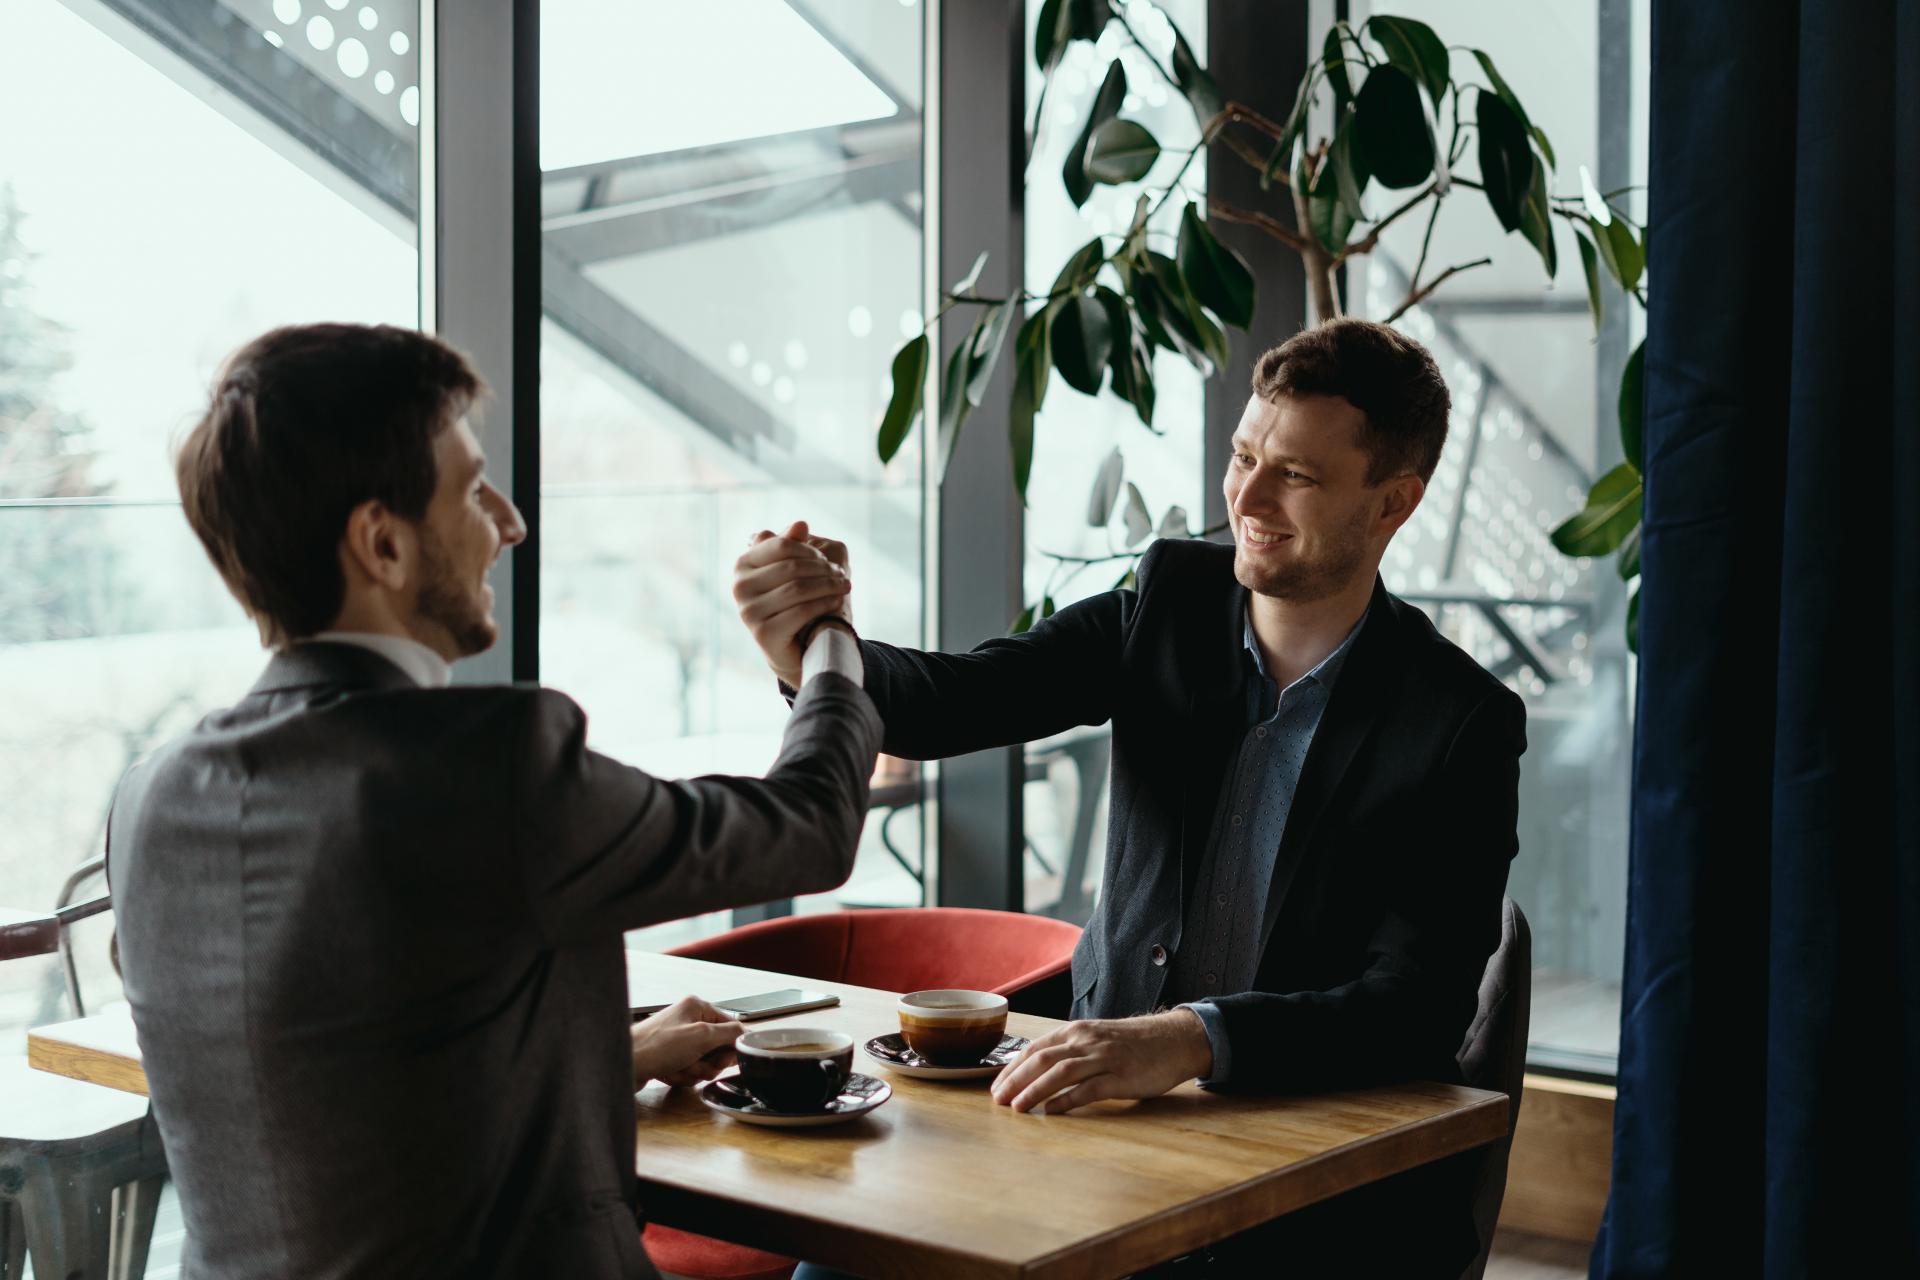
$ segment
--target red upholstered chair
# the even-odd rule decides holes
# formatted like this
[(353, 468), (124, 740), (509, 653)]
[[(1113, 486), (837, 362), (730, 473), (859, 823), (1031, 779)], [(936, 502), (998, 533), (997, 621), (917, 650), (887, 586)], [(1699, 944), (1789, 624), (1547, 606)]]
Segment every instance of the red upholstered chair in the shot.
[[(946, 988), (985, 990), (1006, 995), (1013, 1009), (1063, 1018), (1068, 1010), (1070, 957), (1082, 931), (1077, 926), (1048, 917), (962, 908), (905, 908), (837, 912), (781, 918), (748, 925), (673, 949), (671, 954), (813, 979), (898, 991)], [(646, 1250), (660, 1271), (697, 1280), (786, 1280), (796, 1264), (791, 1258), (651, 1224), (643, 1234)]]

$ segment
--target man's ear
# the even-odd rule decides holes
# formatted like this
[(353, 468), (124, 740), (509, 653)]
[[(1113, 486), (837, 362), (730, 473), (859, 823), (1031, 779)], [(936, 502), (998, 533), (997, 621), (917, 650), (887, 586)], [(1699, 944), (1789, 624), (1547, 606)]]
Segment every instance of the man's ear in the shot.
[(1404, 473), (1385, 482), (1382, 488), (1382, 506), (1378, 519), (1379, 531), (1389, 538), (1410, 518), (1424, 496), (1427, 484), (1416, 473)]
[(351, 579), (356, 577), (366, 584), (397, 591), (405, 587), (413, 558), (413, 531), (407, 521), (402, 520), (377, 500), (369, 500), (352, 509), (348, 517), (340, 548), (343, 569)]

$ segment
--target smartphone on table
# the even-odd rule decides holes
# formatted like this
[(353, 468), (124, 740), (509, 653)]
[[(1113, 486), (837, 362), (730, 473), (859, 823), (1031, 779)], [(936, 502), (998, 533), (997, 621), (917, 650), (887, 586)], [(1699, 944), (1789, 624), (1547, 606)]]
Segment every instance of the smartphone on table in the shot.
[[(790, 988), (713, 1001), (714, 1005), (743, 1022), (759, 1020), (807, 1010), (836, 1006), (841, 1002), (836, 995), (796, 988)], [(633, 1006), (632, 1015), (635, 1022), (669, 1006), (665, 1004)]]

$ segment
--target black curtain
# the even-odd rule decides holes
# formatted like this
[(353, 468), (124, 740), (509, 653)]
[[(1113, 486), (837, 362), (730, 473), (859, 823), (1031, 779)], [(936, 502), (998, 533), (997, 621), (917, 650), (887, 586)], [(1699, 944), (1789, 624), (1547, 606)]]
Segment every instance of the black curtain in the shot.
[(1645, 526), (1627, 954), (1612, 1196), (1591, 1264), (1594, 1277), (1920, 1275), (1920, 373), (1920, 4), (1676, 0), (1653, 5)]

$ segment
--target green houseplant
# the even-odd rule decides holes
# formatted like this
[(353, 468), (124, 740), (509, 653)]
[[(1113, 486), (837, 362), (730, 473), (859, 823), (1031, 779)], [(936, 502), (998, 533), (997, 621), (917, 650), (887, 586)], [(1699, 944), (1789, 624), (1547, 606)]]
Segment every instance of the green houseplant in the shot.
[[(1383, 231), (1402, 220), (1425, 216), (1425, 235), (1404, 297), (1385, 319), (1391, 324), (1455, 276), (1491, 262), (1487, 256), (1427, 271), (1433, 230), (1442, 203), (1467, 191), (1490, 213), (1489, 236), (1521, 235), (1553, 277), (1563, 224), (1579, 252), (1596, 327), (1603, 309), (1602, 270), (1644, 306), (1645, 232), (1580, 170), (1580, 193), (1550, 194), (1557, 162), (1552, 145), (1483, 50), (1448, 45), (1425, 23), (1391, 15), (1334, 24), (1302, 80), (1287, 119), (1277, 122), (1230, 98), (1199, 63), (1177, 25), (1164, 63), (1109, 0), (1047, 0), (1039, 16), (1033, 53), (1048, 85), (1073, 42), (1097, 40), (1112, 23), (1192, 109), (1200, 136), (1165, 186), (1146, 183), (1164, 148), (1144, 125), (1121, 114), (1129, 84), (1120, 58), (1111, 59), (1059, 175), (1076, 207), (1101, 184), (1140, 189), (1125, 233), (1092, 238), (1066, 259), (1048, 291), (993, 298), (975, 291), (985, 258), (944, 294), (934, 320), (968, 307), (973, 324), (948, 359), (935, 414), (934, 456), (943, 469), (972, 409), (978, 407), (1011, 339), (1014, 374), (1008, 414), (1013, 483), (1024, 501), (1030, 483), (1036, 420), (1055, 377), (1082, 395), (1109, 394), (1130, 405), (1144, 428), (1153, 430), (1155, 352), (1174, 352), (1208, 377), (1229, 358), (1224, 326), (1249, 326), (1257, 284), (1243, 257), (1214, 236), (1213, 222), (1250, 224), (1301, 256), (1315, 321), (1340, 315), (1338, 270), (1377, 248)], [(1624, 461), (1593, 484), (1586, 507), (1552, 531), (1554, 545), (1570, 556), (1617, 554), (1620, 575), (1631, 583), (1639, 572), (1641, 349), (1627, 363), (1619, 400)], [(1133, 561), (1148, 534), (1185, 535), (1187, 518), (1177, 507), (1154, 519), (1116, 450), (1099, 470), (1089, 502), (1088, 524), (1105, 528), (1120, 512), (1127, 550), (1096, 557), (1057, 556), (1053, 581), (1011, 626), (1017, 633), (1053, 611), (1053, 591), (1076, 574), (1106, 561)], [(1256, 169), (1276, 208), (1243, 208), (1215, 200), (1185, 202), (1171, 254), (1154, 245), (1148, 221), (1181, 193), (1180, 178), (1208, 143)], [(924, 330), (894, 354), (891, 396), (878, 431), (878, 456), (891, 460), (921, 417), (932, 343)], [(1310, 122), (1322, 100), (1331, 100), (1331, 136), (1311, 136)], [(1636, 638), (1637, 589), (1629, 606), (1629, 644)], [(1474, 178), (1457, 172), (1471, 153)]]

